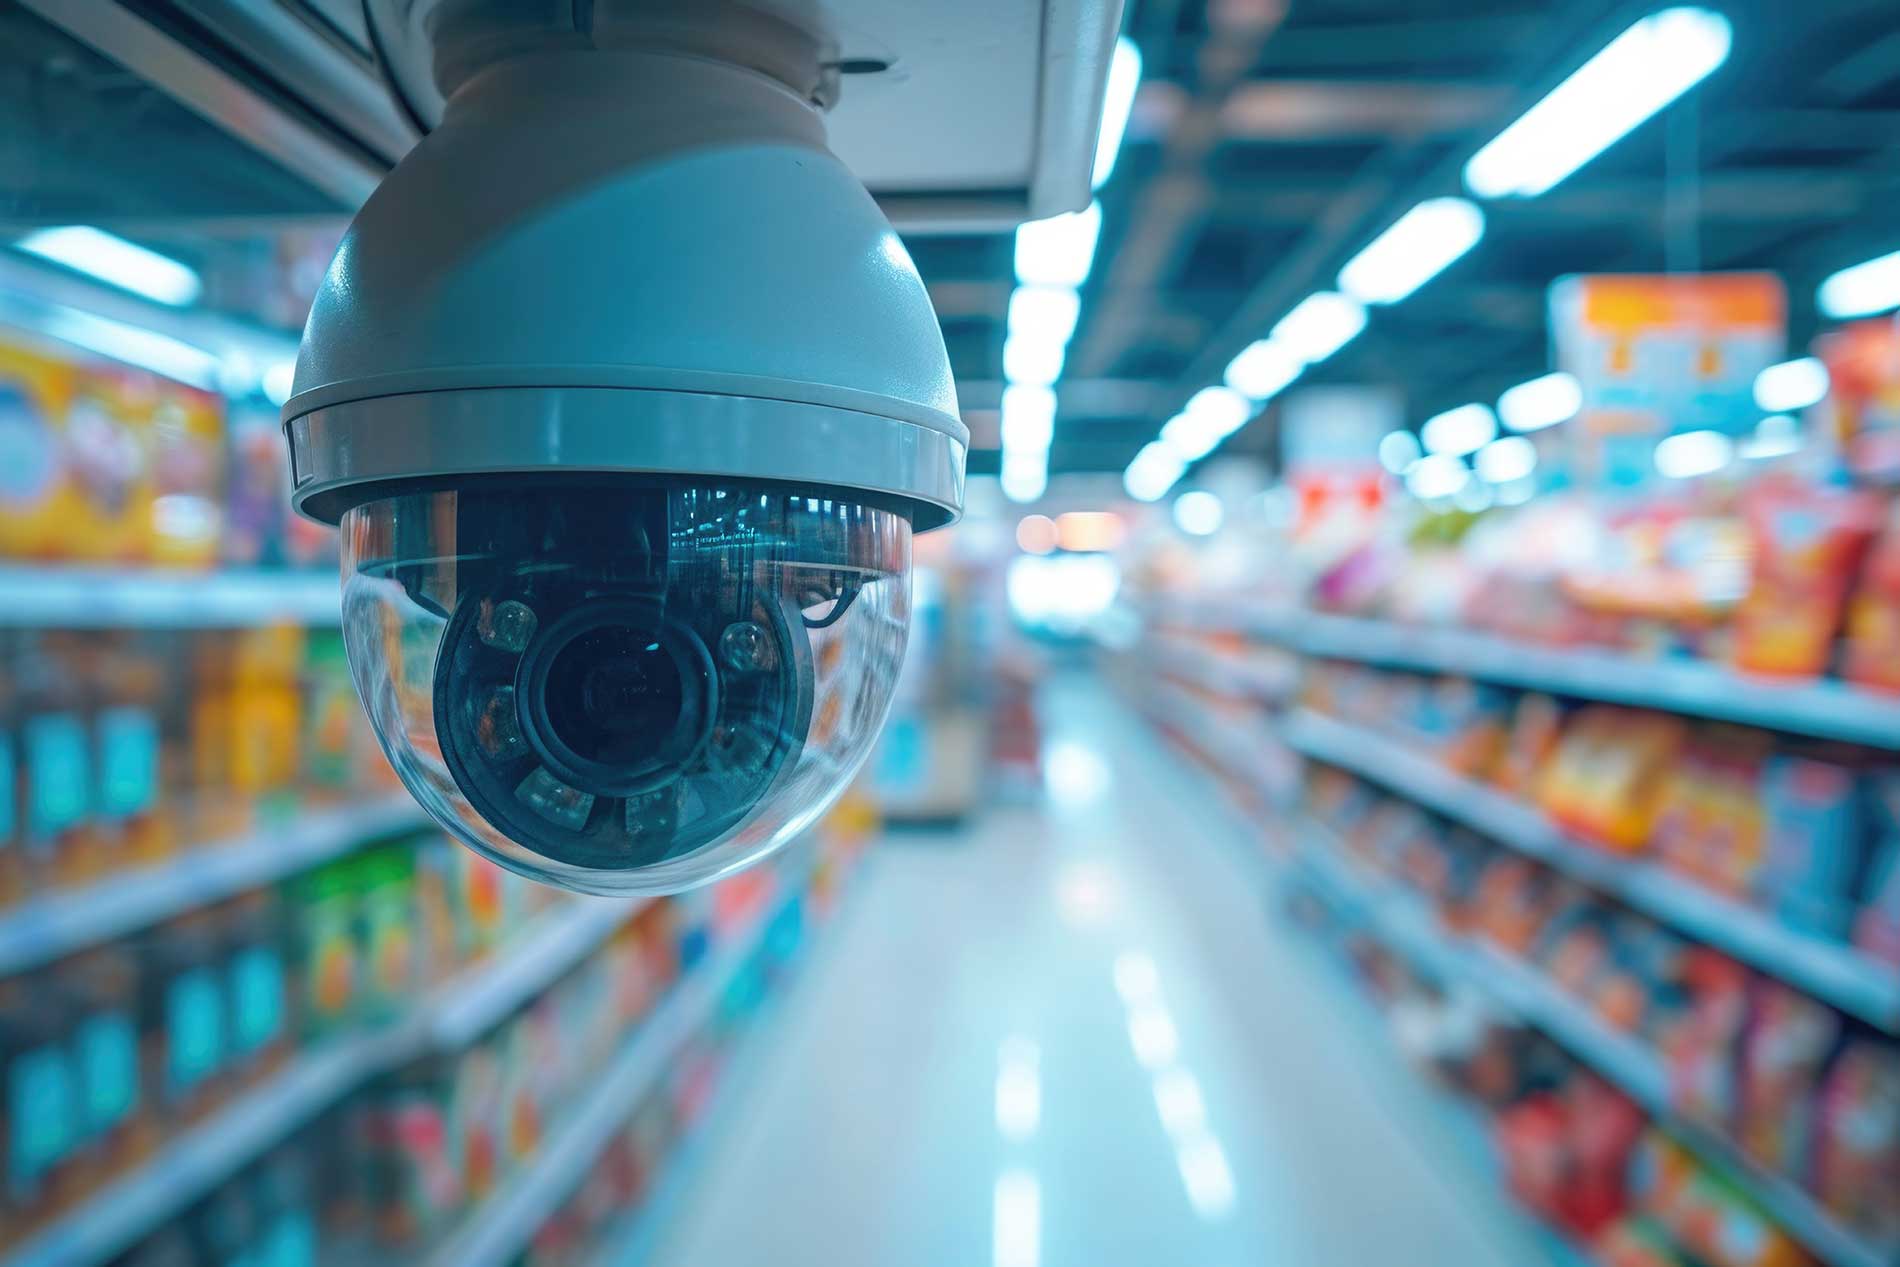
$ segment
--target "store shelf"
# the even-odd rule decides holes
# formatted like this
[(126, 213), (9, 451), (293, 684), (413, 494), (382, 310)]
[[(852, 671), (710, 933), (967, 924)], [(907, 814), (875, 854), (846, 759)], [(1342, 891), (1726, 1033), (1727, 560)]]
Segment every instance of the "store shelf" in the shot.
[(164, 1146), (138, 1169), (96, 1193), (35, 1238), (0, 1255), (0, 1267), (93, 1267), (126, 1249), (161, 1222), (185, 1208), (311, 1118), (377, 1074), (396, 1069), (434, 1051), (454, 1050), (536, 997), (613, 932), (640, 904), (624, 902), (612, 906), (565, 903), (540, 915), (493, 956), (458, 973), (430, 992), (412, 1013), (394, 1025), (338, 1039), (298, 1056), (272, 1077)]
[(1309, 656), (1354, 661), (1423, 672), (1449, 674), (1562, 695), (1662, 710), (1889, 749), (1900, 749), (1900, 700), (1832, 681), (1786, 682), (1743, 674), (1706, 662), (1684, 658), (1649, 660), (1600, 651), (1552, 649), (1489, 635), (1309, 613), (1270, 613), (1218, 620)]
[(188, 911), (276, 881), (352, 851), (369, 842), (429, 823), (426, 813), (406, 794), (396, 794), (361, 804), (301, 812), (293, 821), (261, 828), (155, 866), (124, 871), (86, 888), (33, 898), (13, 910), (0, 911), (0, 975), (18, 972)]
[(424, 1260), (433, 1267), (504, 1267), (515, 1260), (539, 1229), (571, 1195), (614, 1134), (623, 1129), (640, 1102), (668, 1071), (672, 1058), (713, 1013), (725, 991), (758, 948), (767, 926), (785, 903), (795, 900), (805, 887), (805, 872), (785, 876), (783, 896), (765, 905), (750, 923), (674, 989), (638, 1028), (591, 1090), (567, 1112), (564, 1125), (549, 1136), (527, 1166), (508, 1180), (503, 1189)]
[(1570, 837), (1535, 810), (1490, 787), (1462, 777), (1376, 733), (1304, 709), (1288, 715), (1281, 731), (1287, 743), (1312, 759), (1350, 771), (1574, 877), (1680, 931), (1716, 947), (1888, 1032), (1900, 1033), (1900, 973), (1842, 943), (1804, 933), (1747, 904), (1714, 893), (1656, 864), (1616, 857)]
[(1832, 1267), (1894, 1267), (1900, 1256), (1884, 1253), (1839, 1223), (1799, 1186), (1754, 1164), (1724, 1136), (1675, 1112), (1670, 1105), (1667, 1072), (1658, 1056), (1640, 1041), (1609, 1028), (1588, 1008), (1567, 995), (1535, 969), (1486, 945), (1466, 942), (1445, 933), (1419, 899), (1363, 875), (1340, 852), (1336, 839), (1325, 829), (1313, 823), (1302, 839), (1296, 858), (1328, 893), (1347, 892), (1366, 929), (1395, 953), (1441, 983), (1464, 982), (1482, 991), (1505, 1011), (1550, 1036), (1645, 1109), (1658, 1124), (1751, 1196), (1783, 1228)]
[(426, 1044), (438, 1050), (456, 1050), (474, 1041), (551, 986), (642, 909), (650, 899), (582, 898), (569, 899), (541, 916), (506, 956), (491, 964), (470, 987), (440, 990), (418, 1020), (426, 1033)]
[(1290, 786), (1277, 786), (1271, 772), (1278, 766), (1285, 769), (1289, 777), (1295, 772), (1293, 762), (1283, 756), (1278, 761), (1270, 747), (1274, 738), (1236, 718), (1225, 715), (1184, 689), (1158, 682), (1153, 689), (1144, 692), (1144, 706), (1152, 719), (1188, 738), (1210, 764), (1216, 765), (1228, 777), (1260, 789), (1261, 794), (1276, 804), (1291, 795)]
[(381, 1032), (338, 1041), (298, 1057), (275, 1075), (167, 1144), (156, 1156), (123, 1178), (103, 1188), (44, 1231), (0, 1256), (3, 1267), (92, 1267), (125, 1250), (153, 1228), (211, 1191), (220, 1182), (376, 1073), (397, 1063), (409, 1053), (401, 1033)]
[(1280, 703), (1289, 699), (1298, 691), (1297, 672), (1291, 659), (1284, 671), (1277, 672), (1271, 667), (1257, 663), (1247, 655), (1205, 645), (1173, 635), (1150, 635), (1143, 650), (1154, 670), (1208, 691), (1241, 696), (1266, 703)]
[(281, 622), (336, 625), (341, 615), (341, 588), (335, 572), (328, 569), (307, 571), (225, 570), (203, 572), (99, 569), (78, 567), (0, 566), (0, 628), (191, 628), (248, 627)]

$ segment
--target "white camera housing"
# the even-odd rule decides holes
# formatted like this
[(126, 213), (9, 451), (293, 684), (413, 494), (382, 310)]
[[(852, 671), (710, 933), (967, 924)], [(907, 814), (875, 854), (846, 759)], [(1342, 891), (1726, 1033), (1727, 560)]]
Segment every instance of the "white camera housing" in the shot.
[(444, 38), (435, 65), (448, 97), (440, 120), (362, 207), (314, 301), (285, 414), (298, 510), (344, 529), (345, 637), (357, 686), (386, 753), (418, 801), (464, 842), (514, 870), (574, 889), (604, 893), (664, 893), (706, 882), (780, 847), (836, 797), (866, 756), (888, 707), (908, 628), (910, 534), (949, 523), (960, 510), (966, 442), (940, 329), (910, 256), (865, 188), (826, 147), (820, 103), (834, 84), (809, 41), (747, 42), (727, 61), (692, 34), (574, 49), (561, 40)]

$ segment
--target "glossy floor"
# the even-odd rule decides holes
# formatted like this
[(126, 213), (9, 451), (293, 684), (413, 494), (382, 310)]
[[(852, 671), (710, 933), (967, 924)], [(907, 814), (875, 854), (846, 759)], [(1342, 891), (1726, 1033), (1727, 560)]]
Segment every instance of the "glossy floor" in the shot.
[(1275, 926), (1259, 872), (1242, 858), (1247, 833), (1212, 788), (1087, 678), (1051, 686), (1045, 703), (1047, 795), (1039, 805), (993, 809), (956, 836), (899, 837), (876, 851), (811, 964), (757, 1040), (770, 1045), (735, 1092), (656, 1257), (665, 1267), (1145, 1267), (1149, 1264), (1520, 1267), (1545, 1261), (1545, 1246), (1475, 1163), (1474, 1151), (1395, 1053), (1341, 975), (1294, 931)]

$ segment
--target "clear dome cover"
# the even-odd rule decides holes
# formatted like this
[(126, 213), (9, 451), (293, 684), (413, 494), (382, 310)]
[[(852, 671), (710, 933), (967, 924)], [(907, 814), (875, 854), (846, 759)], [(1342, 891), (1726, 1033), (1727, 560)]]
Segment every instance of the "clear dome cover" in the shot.
[(692, 887), (754, 862), (787, 842), (824, 810), (862, 765), (887, 713), (908, 633), (911, 524), (897, 512), (770, 487), (710, 484), (643, 488), (562, 480), (523, 485), (517, 480), (390, 497), (353, 508), (343, 517), (344, 633), (354, 680), (386, 754), (417, 801), (464, 843), (514, 871), (570, 889), (603, 894), (660, 894)]

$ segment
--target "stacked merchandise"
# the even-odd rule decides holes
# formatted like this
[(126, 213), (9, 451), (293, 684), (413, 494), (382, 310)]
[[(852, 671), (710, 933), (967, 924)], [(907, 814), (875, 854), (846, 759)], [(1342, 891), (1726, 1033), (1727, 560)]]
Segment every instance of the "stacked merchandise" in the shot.
[[(130, 1267), (256, 1261), (284, 1267), (328, 1261), (440, 1259), (467, 1229), (602, 1110), (596, 1095), (688, 982), (707, 979), (705, 1010), (660, 1027), (666, 1044), (636, 1102), (608, 1108), (623, 1125), (584, 1158), (573, 1189), (509, 1235), (530, 1263), (580, 1262), (626, 1234), (623, 1215), (641, 1203), (699, 1115), (738, 1034), (801, 946), (808, 921), (826, 912), (842, 871), (875, 822), (863, 803), (848, 799), (819, 830), (816, 863), (761, 868), (677, 899), (593, 905), (516, 877), (432, 832), (392, 841), (0, 983), (0, 1138), (6, 1142), (0, 1245), (19, 1248), (20, 1262), (112, 1261)], [(261, 1138), (204, 1185), (202, 1155), (175, 1196), (164, 1178), (171, 1151), (225, 1110), (297, 1082), (298, 1068), (353, 1045), (380, 1060), (285, 1138)], [(135, 1245), (122, 1240), (99, 1251), (72, 1219), (101, 1202), (108, 1222), (122, 1199), (109, 1185), (144, 1178), (145, 1201), (175, 1202)], [(608, 916), (543, 985), (509, 971), (517, 956), (541, 960), (592, 912)], [(467, 1037), (439, 1038), (410, 1019), (461, 1007), (488, 993), (503, 1000)], [(377, 1036), (414, 1034), (414, 1041), (376, 1046)], [(67, 1230), (53, 1243), (33, 1239), (56, 1226)]]
[(201, 568), (216, 564), (296, 566), (334, 561), (334, 535), (289, 515), (287, 507), (287, 456), (275, 414), (101, 359), (14, 330), (0, 333), (0, 545), (0, 557), (40, 561)]
[[(1563, 875), (1390, 797), (1340, 771), (1313, 767), (1304, 808), (1346, 855), (1368, 889), (1406, 892), (1426, 904), (1446, 937), (1535, 974), (1581, 1007), (1600, 1030), (1636, 1041), (1662, 1065), (1670, 1116), (1699, 1124), (1732, 1144), (1755, 1167), (1804, 1187), (1831, 1214), (1870, 1245), (1900, 1245), (1900, 1046), (1811, 998), (1605, 899)], [(1677, 1241), (1718, 1267), (1806, 1262), (1794, 1241), (1721, 1181), (1640, 1181), (1632, 1165), (1643, 1112), (1590, 1075), (1498, 1071), (1500, 1056), (1487, 1050), (1471, 1057), (1466, 1084), (1498, 1111), (1496, 1134), (1517, 1191), (1580, 1239), (1593, 1240), (1638, 1214), (1678, 1230)], [(1748, 1255), (1700, 1243), (1710, 1218), (1766, 1227)], [(1617, 1236), (1643, 1240), (1638, 1232), (1618, 1227)], [(1689, 1210), (1699, 1201), (1720, 1215)]]
[(71, 889), (251, 830), (285, 824), (308, 807), (340, 803), (396, 784), (361, 721), (339, 634), (282, 627), (212, 631), (0, 631), (0, 907), (52, 889)]
[(1900, 974), (1900, 769), (1890, 755), (1644, 710), (1563, 701), (1535, 692), (1514, 692), (1457, 678), (1437, 678), (1322, 662), (1308, 676), (1308, 702), (1316, 709), (1424, 752), (1469, 781), (1490, 786), (1540, 810), (1569, 837), (1619, 858), (1652, 860), (1687, 885), (1753, 905), (1793, 931), (1846, 944)]

